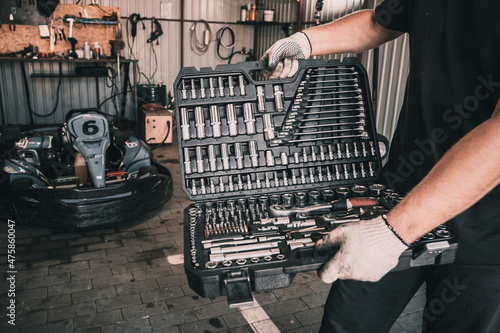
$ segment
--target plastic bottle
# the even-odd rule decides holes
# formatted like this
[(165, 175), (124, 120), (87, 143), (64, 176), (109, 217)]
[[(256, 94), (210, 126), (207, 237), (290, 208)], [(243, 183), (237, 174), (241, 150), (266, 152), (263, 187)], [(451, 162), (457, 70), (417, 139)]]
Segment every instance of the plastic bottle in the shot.
[(100, 43), (96, 42), (95, 41), (94, 46), (95, 59), (100, 59), (101, 53), (100, 49), (101, 49), (99, 44)]
[(249, 4), (246, 4), (246, 20), (249, 21), (250, 19), (250, 14), (251, 6), (253, 5)]
[(257, 5), (253, 4), (250, 10), (249, 15), (249, 20), (251, 21), (255, 21), (256, 17), (256, 6)]
[(85, 41), (84, 50), (84, 57), (86, 60), (90, 60), (91, 58), (90, 50), (90, 46), (87, 41), (86, 43)]
[(246, 6), (244, 5), (242, 6), (241, 7), (241, 16), (240, 20), (243, 22), (246, 21), (247, 13)]

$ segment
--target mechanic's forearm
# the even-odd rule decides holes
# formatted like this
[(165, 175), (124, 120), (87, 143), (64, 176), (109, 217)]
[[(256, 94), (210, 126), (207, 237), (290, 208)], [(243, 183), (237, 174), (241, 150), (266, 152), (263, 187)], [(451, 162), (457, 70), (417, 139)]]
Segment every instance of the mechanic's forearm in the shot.
[(496, 186), (500, 183), (500, 102), (496, 108), (494, 116), (470, 132), (449, 150), (430, 172), (406, 197), (403, 201), (390, 211), (387, 217), (388, 221), (406, 242), (411, 243), (422, 235), (459, 214), (474, 204)]
[(374, 18), (374, 10), (362, 10), (349, 15), (330, 23), (315, 27), (303, 30), (309, 38), (312, 48), (312, 55), (321, 55), (342, 53), (361, 52), (376, 47), (401, 35), (401, 33), (382, 27)]

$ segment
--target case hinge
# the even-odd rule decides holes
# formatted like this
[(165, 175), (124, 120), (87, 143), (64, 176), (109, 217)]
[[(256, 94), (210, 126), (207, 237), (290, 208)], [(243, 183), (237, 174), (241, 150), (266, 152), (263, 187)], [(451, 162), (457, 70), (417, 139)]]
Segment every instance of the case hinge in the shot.
[(225, 286), (228, 304), (230, 308), (234, 308), (243, 306), (248, 305), (253, 305), (253, 300), (251, 286), (250, 281), (250, 277), (247, 270), (241, 270), (237, 272), (229, 272), (224, 281)]
[(410, 264), (411, 267), (415, 267), (427, 265), (431, 265), (435, 264), (436, 257), (441, 254), (450, 247), (449, 241), (442, 241), (429, 243), (424, 244), (422, 248), (414, 249), (413, 255)]

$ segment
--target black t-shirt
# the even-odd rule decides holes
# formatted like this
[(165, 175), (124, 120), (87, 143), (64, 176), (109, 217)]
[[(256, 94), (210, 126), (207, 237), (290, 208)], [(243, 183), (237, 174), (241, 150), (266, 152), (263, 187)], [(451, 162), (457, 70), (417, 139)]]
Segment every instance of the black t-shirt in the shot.
[[(500, 0), (481, 1), (459, 0), (386, 0), (377, 7), (375, 13), (377, 21), (383, 26), (393, 30), (410, 33), (410, 73), (408, 79), (405, 98), (391, 145), (389, 160), (381, 178), (401, 193), (407, 193), (425, 176), (449, 148), (475, 127), (490, 118), (500, 95), (500, 22), (498, 18), (500, 11)], [(453, 224), (458, 234), (460, 243), (456, 262), (481, 265), (500, 264), (500, 185), (472, 207), (454, 219)], [(465, 178), (455, 180), (459, 183), (469, 181)], [(480, 169), (481, 164), (472, 167)]]

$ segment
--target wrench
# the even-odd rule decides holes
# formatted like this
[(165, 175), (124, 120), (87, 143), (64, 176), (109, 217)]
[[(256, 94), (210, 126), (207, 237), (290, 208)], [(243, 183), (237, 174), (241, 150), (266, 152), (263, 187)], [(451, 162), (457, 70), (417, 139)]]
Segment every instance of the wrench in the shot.
[(274, 217), (285, 216), (290, 216), (297, 213), (306, 213), (321, 210), (330, 210), (335, 211), (342, 210), (346, 210), (358, 207), (367, 206), (374, 206), (379, 204), (378, 199), (374, 198), (351, 198), (353, 199), (338, 200), (332, 201), (328, 203), (306, 206), (307, 207), (288, 207), (280, 205), (274, 205), (270, 206), (269, 210), (270, 216), (276, 216)]

